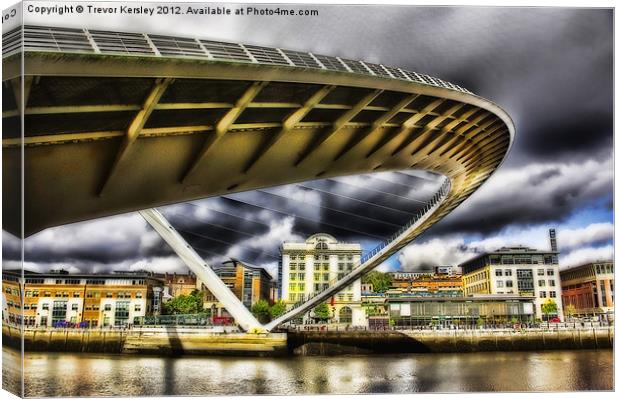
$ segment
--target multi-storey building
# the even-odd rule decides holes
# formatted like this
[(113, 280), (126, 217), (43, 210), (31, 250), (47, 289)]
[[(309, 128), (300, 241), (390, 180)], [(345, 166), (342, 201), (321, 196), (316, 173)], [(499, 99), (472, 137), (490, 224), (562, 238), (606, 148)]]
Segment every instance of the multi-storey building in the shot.
[[(313, 293), (325, 289), (332, 283), (343, 277), (355, 267), (359, 266), (362, 249), (360, 243), (340, 243), (331, 235), (321, 233), (310, 236), (304, 243), (284, 243), (281, 249), (282, 257), (279, 267), (279, 296), (286, 303), (290, 305), (306, 299)], [(330, 306), (333, 316), (332, 321), (356, 325), (365, 325), (365, 315), (361, 305), (361, 280), (357, 279), (331, 299)], [(308, 320), (310, 313), (303, 317)]]
[(465, 297), (477, 294), (499, 294), (516, 295), (534, 298), (536, 318), (542, 319), (546, 317), (542, 309), (543, 304), (551, 300), (557, 305), (557, 316), (563, 320), (560, 277), (558, 261), (558, 251), (541, 251), (524, 247), (504, 247), (493, 252), (482, 254), (461, 264)]
[[(221, 266), (212, 268), (220, 278), (243, 303), (246, 307), (250, 308), (254, 304), (261, 299), (273, 303), (272, 286), (272, 277), (264, 268), (248, 265), (234, 259), (229, 261), (224, 262)], [(223, 305), (212, 295), (200, 281), (199, 284), (205, 292), (205, 307), (215, 310), (218, 315), (222, 315)]]
[(177, 297), (181, 295), (188, 295), (198, 288), (196, 276), (190, 272), (186, 274), (171, 273), (157, 274), (153, 275), (159, 279), (163, 280), (168, 293), (172, 297)]
[(572, 305), (576, 316), (603, 316), (603, 318), (610, 319), (614, 311), (614, 265), (612, 261), (597, 262), (589, 263), (561, 271), (560, 275), (562, 291), (562, 298), (565, 312), (568, 305)]
[(411, 281), (419, 277), (426, 276), (432, 276), (433, 272), (430, 271), (426, 272), (412, 272), (394, 271), (396, 272), (391, 272), (387, 273), (392, 277), (393, 282), (401, 282), (399, 281), (406, 282)]
[(393, 278), (390, 290), (387, 292), (389, 296), (408, 295), (433, 296), (463, 296), (463, 283), (460, 275), (453, 275), (446, 273), (402, 273), (396, 272), (392, 274)]
[(160, 312), (160, 297), (162, 282), (147, 273), (79, 274), (70, 274), (66, 272), (38, 273), (24, 270), (23, 279), (21, 270), (7, 270), (2, 272), (3, 280), (3, 303), (6, 303), (6, 310), (3, 306), (3, 320), (14, 323), (21, 323), (23, 314), (23, 324), (29, 326), (55, 326), (69, 323), (92, 327), (105, 326), (117, 326), (133, 324), (135, 320), (143, 316)]

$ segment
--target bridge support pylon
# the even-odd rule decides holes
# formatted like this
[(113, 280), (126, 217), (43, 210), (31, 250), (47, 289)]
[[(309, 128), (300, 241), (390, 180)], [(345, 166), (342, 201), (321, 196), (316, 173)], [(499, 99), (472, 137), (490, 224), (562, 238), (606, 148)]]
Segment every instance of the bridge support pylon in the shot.
[(261, 324), (235, 295), (222, 281), (206, 262), (201, 258), (191, 246), (176, 230), (160, 212), (153, 208), (139, 211), (140, 214), (171, 247), (197, 277), (201, 279), (212, 294), (221, 302), (243, 330), (248, 333), (265, 333), (270, 331)]

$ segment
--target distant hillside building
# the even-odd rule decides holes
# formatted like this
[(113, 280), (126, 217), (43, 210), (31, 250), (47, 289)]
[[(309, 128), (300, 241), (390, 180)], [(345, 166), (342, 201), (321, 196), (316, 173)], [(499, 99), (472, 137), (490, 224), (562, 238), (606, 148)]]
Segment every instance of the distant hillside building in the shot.
[(558, 253), (554, 251), (541, 251), (525, 247), (504, 247), (493, 252), (480, 255), (461, 264), (465, 297), (477, 294), (494, 294), (515, 295), (534, 298), (536, 318), (545, 319), (541, 308), (544, 303), (550, 300), (556, 303), (558, 310), (557, 316), (563, 320), (560, 277), (558, 261)]
[(197, 283), (197, 278), (193, 273), (189, 272), (190, 273), (184, 274), (173, 273), (155, 274), (155, 277), (162, 279), (168, 291), (168, 294), (172, 297), (177, 297), (183, 295), (189, 295), (190, 293), (198, 288)]
[[(304, 243), (284, 243), (281, 249), (282, 257), (279, 267), (279, 286), (280, 298), (289, 305), (305, 300), (313, 293), (329, 286), (330, 282), (342, 278), (355, 267), (359, 266), (362, 249), (359, 243), (340, 243), (331, 235), (321, 233), (310, 236)], [(343, 323), (355, 325), (365, 325), (366, 321), (365, 314), (361, 306), (361, 279), (357, 279), (342, 291), (335, 295), (329, 303), (333, 314), (333, 322)]]
[(390, 288), (387, 292), (388, 296), (395, 297), (399, 295), (420, 296), (463, 296), (463, 283), (460, 275), (452, 275), (452, 269), (442, 268), (434, 268), (435, 272), (429, 273), (424, 272), (414, 273), (410, 273), (396, 272), (390, 273), (392, 277), (392, 283)]
[(567, 269), (560, 272), (562, 291), (562, 298), (565, 309), (569, 304), (574, 306), (575, 310), (575, 316), (601, 316), (605, 319), (612, 319), (614, 311), (614, 265), (613, 261), (604, 261), (589, 263)]

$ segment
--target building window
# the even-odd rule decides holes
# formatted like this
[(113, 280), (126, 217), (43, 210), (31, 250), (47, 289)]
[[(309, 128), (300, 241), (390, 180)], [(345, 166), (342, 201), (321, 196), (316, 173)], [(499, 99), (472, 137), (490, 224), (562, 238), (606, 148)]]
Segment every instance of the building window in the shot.
[(290, 273), (289, 278), (291, 281), (295, 281), (297, 278), (297, 274), (295, 273)]
[(511, 288), (513, 287), (513, 281), (511, 280), (507, 280), (506, 283), (506, 287)]
[(73, 304), (72, 305), (72, 310), (77, 311), (78, 309), (78, 305), (79, 304), (75, 303)]
[(142, 292), (137, 292), (135, 295), (135, 296), (137, 299), (141, 299), (143, 296)]
[(304, 291), (305, 289), (305, 284), (303, 283), (298, 283), (298, 291)]
[(352, 321), (352, 309), (346, 306), (342, 308), (341, 308), (339, 312), (339, 322), (342, 323), (351, 323)]
[(41, 309), (44, 310), (49, 310), (49, 304), (47, 303), (43, 303)]
[(537, 275), (540, 276), (544, 276), (544, 269), (538, 269), (537, 271)]
[(301, 271), (305, 271), (305, 263), (299, 263), (298, 268)]
[(500, 269), (496, 269), (495, 272), (495, 276), (502, 276), (503, 274), (502, 275), (502, 270)]
[(552, 279), (548, 280), (548, 283), (550, 287), (555, 287), (555, 280), (550, 280)]
[(554, 270), (552, 269), (547, 269), (547, 275), (549, 276), (553, 276), (554, 274)]
[(139, 312), (141, 311), (141, 306), (140, 304), (136, 304), (134, 307), (134, 311)]
[(104, 307), (104, 311), (110, 311), (111, 309), (111, 304), (105, 304)]
[(113, 297), (113, 293), (111, 292), (106, 292), (106, 298), (111, 298)]
[(496, 284), (497, 288), (503, 288), (504, 286), (504, 282), (500, 280), (499, 280), (495, 282), (497, 283)]
[(541, 298), (545, 298), (547, 297), (546, 293), (547, 295), (546, 291), (540, 291), (539, 293), (539, 297)]
[(52, 316), (52, 321), (53, 323), (57, 321), (64, 321), (66, 317), (67, 307), (67, 301), (54, 301), (53, 303)]
[(556, 298), (556, 291), (550, 291), (549, 294), (550, 298)]
[(504, 274), (505, 272), (505, 276), (512, 276), (512, 270), (510, 269), (505, 269)]
[(129, 317), (129, 308), (130, 302), (126, 301), (116, 302), (115, 313), (115, 325), (122, 325), (126, 324)]
[(545, 285), (545, 280), (538, 280), (538, 286), (541, 287), (545, 287), (546, 283)]

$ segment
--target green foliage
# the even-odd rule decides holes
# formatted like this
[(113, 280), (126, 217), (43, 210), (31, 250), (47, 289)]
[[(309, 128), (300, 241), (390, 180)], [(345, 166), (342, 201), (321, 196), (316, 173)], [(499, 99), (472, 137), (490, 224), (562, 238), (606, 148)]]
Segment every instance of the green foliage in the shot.
[(362, 283), (367, 284), (372, 284), (374, 292), (382, 293), (386, 291), (391, 287), (392, 281), (392, 277), (387, 273), (383, 273), (379, 271), (374, 270), (362, 276)]
[(271, 320), (271, 316), (269, 304), (265, 299), (260, 299), (251, 307), (251, 311), (253, 315), (257, 318), (260, 323), (265, 323)]
[(555, 301), (549, 299), (542, 305), (541, 309), (543, 313), (547, 316), (551, 315), (552, 314), (557, 314), (558, 310), (558, 307)]
[(486, 323), (485, 322), (482, 318), (478, 318), (476, 322), (476, 323), (478, 326), (482, 326)]
[(564, 308), (565, 310), (565, 312), (567, 315), (572, 317), (573, 316), (576, 314), (576, 308), (573, 304), (569, 304)]
[(273, 305), (270, 309), (270, 314), (272, 318), (276, 318), (284, 313), (286, 309), (286, 307), (285, 303), (281, 300), (280, 300), (273, 304)]
[(163, 303), (163, 314), (191, 314), (203, 312), (203, 299), (204, 293), (195, 289), (188, 295), (181, 295)]
[(321, 320), (326, 320), (330, 318), (331, 317), (329, 308), (327, 304), (328, 303), (322, 303), (318, 305), (313, 309), (314, 317)]

